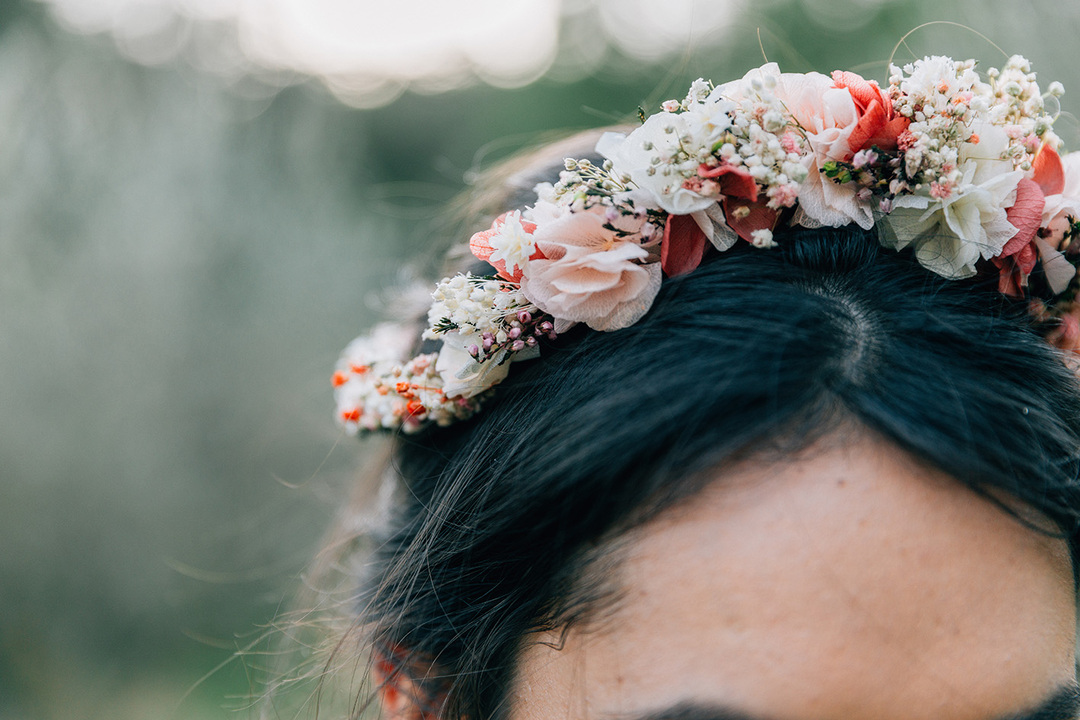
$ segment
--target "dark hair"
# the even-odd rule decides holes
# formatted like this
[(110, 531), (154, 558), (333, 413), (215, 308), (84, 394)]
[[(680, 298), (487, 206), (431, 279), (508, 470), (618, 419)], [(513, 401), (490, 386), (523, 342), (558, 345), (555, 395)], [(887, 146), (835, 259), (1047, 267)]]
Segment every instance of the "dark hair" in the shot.
[(377, 551), (375, 580), (363, 602), (362, 618), (373, 642), (439, 704), (440, 717), (483, 719), (505, 716), (507, 689), (524, 639), (535, 631), (563, 629), (605, 606), (604, 584), (587, 582), (609, 540), (700, 489), (712, 476), (707, 472), (748, 452), (795, 452), (846, 424), (861, 425), (980, 492), (1011, 495), (1050, 518), (1076, 551), (1080, 513), (1080, 385), (1059, 354), (1034, 333), (1022, 307), (1002, 299), (992, 278), (950, 282), (922, 269), (909, 254), (883, 250), (872, 232), (849, 228), (778, 232), (776, 250), (742, 246), (715, 256), (689, 275), (666, 280), (649, 314), (636, 325), (616, 332), (573, 332), (539, 360), (517, 366), (480, 415), (470, 422), (397, 440), (396, 465), (406, 489), (393, 529)]

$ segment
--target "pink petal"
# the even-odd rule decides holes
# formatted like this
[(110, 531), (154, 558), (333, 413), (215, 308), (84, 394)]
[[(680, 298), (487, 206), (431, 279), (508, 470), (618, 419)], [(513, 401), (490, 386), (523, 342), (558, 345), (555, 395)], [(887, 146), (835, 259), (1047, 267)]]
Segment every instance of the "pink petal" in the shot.
[(1017, 188), (1016, 200), (1012, 207), (1007, 209), (1007, 220), (1017, 229), (1017, 233), (1006, 243), (999, 255), (1003, 257), (1017, 254), (1033, 240), (1041, 224), (1042, 212), (1045, 205), (1045, 196), (1042, 189), (1035, 181), (1026, 178), (1019, 181)]
[(1017, 187), (1016, 201), (1007, 211), (1008, 222), (1018, 229), (1016, 234), (1006, 243), (1001, 252), (993, 261), (999, 270), (999, 292), (1012, 297), (1022, 297), (1027, 280), (1037, 261), (1037, 252), (1033, 243), (1040, 225), (1045, 198), (1039, 185), (1031, 179), (1022, 179)]
[(598, 293), (618, 286), (622, 279), (619, 273), (607, 272), (591, 267), (581, 267), (572, 272), (560, 276), (552, 281), (552, 286), (561, 292), (577, 295), (582, 294)]

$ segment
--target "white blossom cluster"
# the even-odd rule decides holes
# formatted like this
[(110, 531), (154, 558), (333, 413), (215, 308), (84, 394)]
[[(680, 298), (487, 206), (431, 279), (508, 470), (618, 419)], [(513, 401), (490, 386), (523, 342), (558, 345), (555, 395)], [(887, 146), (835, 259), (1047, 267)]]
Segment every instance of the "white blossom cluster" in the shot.
[(890, 91), (896, 112), (912, 120), (905, 137), (901, 139), (906, 180), (894, 177), (888, 190), (894, 195), (921, 190), (947, 195), (961, 182), (960, 151), (963, 143), (978, 144), (981, 139), (972, 131), (973, 120), (979, 115), (985, 115), (990, 106), (991, 88), (978, 77), (973, 60), (957, 61), (947, 57), (931, 56), (899, 68), (891, 66)]
[[(1020, 56), (1012, 56), (1001, 71), (992, 67), (987, 73), (990, 83), (980, 80), (973, 60), (958, 61), (936, 55), (891, 70), (890, 91), (896, 112), (912, 120), (901, 142), (906, 179), (896, 178), (890, 183), (890, 194), (912, 192), (947, 198), (955, 191), (964, 192), (965, 160), (977, 159), (984, 167), (996, 160), (1010, 162), (1011, 168), (1030, 172), (1034, 155), (1044, 144), (1055, 150), (1060, 142), (1052, 130), (1053, 119), (1045, 111), (1045, 101), (1027, 60)], [(1051, 96), (1063, 93), (1060, 83), (1053, 83)]]
[(535, 311), (535, 307), (526, 299), (517, 285), (506, 281), (464, 274), (460, 274), (450, 278), (445, 278), (439, 282), (432, 294), (433, 303), (428, 314), (429, 327), (424, 333), (424, 339), (439, 339), (448, 332), (456, 331), (464, 335), (491, 333), (499, 344), (507, 341), (507, 324), (520, 310)]
[[(992, 91), (993, 102), (988, 115), (991, 123), (1003, 127), (1009, 139), (1007, 157), (1014, 162), (1015, 167), (1025, 171), (1030, 170), (1035, 153), (1043, 143), (1056, 150), (1060, 145), (1060, 140), (1052, 130), (1053, 119), (1045, 113), (1045, 98), (1040, 89), (1029, 62), (1021, 56), (1014, 54), (1000, 70), (991, 67), (987, 73)], [(1064, 89), (1060, 82), (1052, 82), (1049, 87), (1048, 95), (1056, 98), (1064, 94)]]
[[(800, 185), (809, 173), (804, 159), (808, 150), (804, 136), (794, 125), (785, 105), (774, 93), (777, 81), (775, 76), (765, 75), (759, 79), (752, 80), (744, 96), (734, 103), (723, 99), (715, 89), (710, 96), (696, 102), (687, 102), (687, 124), (691, 131), (689, 139), (693, 145), (713, 150), (701, 160), (708, 167), (717, 167), (723, 164), (745, 169), (765, 191), (768, 207), (775, 209), (790, 207), (796, 202)], [(726, 108), (731, 123), (725, 127), (717, 111)], [(687, 100), (700, 96), (700, 79), (692, 88)]]
[(806, 157), (808, 150), (805, 138), (775, 93), (776, 78), (767, 76), (752, 81), (748, 90), (735, 99), (724, 96), (723, 87), (715, 88), (703, 80), (695, 81), (684, 101), (669, 100), (662, 105), (663, 111), (651, 116), (623, 142), (612, 139), (606, 147), (597, 146), (599, 151), (612, 160), (620, 181), (649, 191), (661, 209), (670, 214), (688, 214), (705, 209), (719, 200), (722, 193), (722, 175), (729, 170), (750, 177), (767, 198), (768, 206), (773, 209), (791, 207), (797, 199), (799, 185), (808, 174)]
[(522, 214), (519, 209), (506, 214), (497, 233), (493, 233), (489, 239), (493, 252), (489, 259), (491, 263), (503, 263), (510, 274), (523, 272), (531, 256), (535, 250), (535, 244), (530, 231), (522, 222)]

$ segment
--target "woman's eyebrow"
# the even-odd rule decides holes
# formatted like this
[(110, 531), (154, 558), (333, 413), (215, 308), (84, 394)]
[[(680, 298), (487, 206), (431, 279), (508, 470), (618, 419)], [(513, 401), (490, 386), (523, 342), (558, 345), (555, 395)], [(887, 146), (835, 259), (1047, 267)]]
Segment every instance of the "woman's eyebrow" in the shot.
[(1050, 697), (1037, 708), (1031, 711), (1003, 719), (1004, 720), (1076, 720), (1080, 712), (1080, 688), (1074, 682), (1061, 687)]
[[(710, 704), (699, 704), (691, 702), (684, 702), (658, 711), (636, 716), (624, 716), (619, 720), (781, 720), (783, 719), (761, 717), (733, 708)], [(1005, 716), (993, 720), (1077, 720), (1080, 715), (1080, 688), (1075, 684), (1068, 684), (1059, 688), (1036, 708), (1014, 715)]]
[(731, 708), (714, 705), (701, 705), (693, 703), (680, 703), (665, 709), (640, 716), (627, 716), (619, 720), (767, 720), (764, 718), (753, 715)]

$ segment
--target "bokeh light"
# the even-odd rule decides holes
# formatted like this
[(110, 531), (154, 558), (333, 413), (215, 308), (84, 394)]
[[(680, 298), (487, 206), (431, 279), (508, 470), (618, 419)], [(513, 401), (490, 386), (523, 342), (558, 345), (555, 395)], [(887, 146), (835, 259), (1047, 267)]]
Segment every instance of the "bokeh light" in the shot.
[[(1080, 3), (1032, 0), (1022, 7), (1009, 0), (407, 0), (15, 0), (0, 5), (0, 381), (0, 716), (13, 720), (225, 720), (259, 693), (264, 657), (234, 653), (254, 643), (290, 600), (365, 455), (363, 447), (342, 440), (331, 419), (330, 370), (342, 346), (378, 316), (389, 288), (410, 275), (409, 258), (422, 257), (436, 239), (468, 237), (450, 222), (445, 205), (494, 162), (552, 133), (627, 121), (639, 104), (652, 109), (699, 76), (728, 80), (769, 57), (793, 72), (847, 67), (884, 80), (886, 59), (902, 35), (928, 20), (945, 20), (973, 27), (1009, 52), (1027, 54), (1044, 80), (1066, 84), (1058, 133), (1079, 150), (1080, 66), (1073, 59)], [(980, 36), (953, 25), (933, 25), (911, 35), (897, 57), (934, 52), (998, 62), (1002, 54)]]
[[(399, 3), (359, 0), (47, 0), (63, 25), (79, 33), (111, 33), (121, 51), (138, 62), (157, 65), (183, 54), (195, 65), (227, 75), (250, 74), (281, 79), (312, 76), (322, 78), (340, 99), (359, 108), (387, 104), (409, 88), (430, 92), (447, 91), (478, 80), (499, 87), (521, 87), (541, 77), (555, 64), (574, 68), (578, 77), (597, 68), (609, 47), (639, 61), (654, 62), (682, 52), (688, 44), (718, 45), (743, 4), (742, 0), (703, 3), (692, 0), (669, 0), (665, 4), (644, 0), (471, 0), (467, 3), (421, 0)], [(567, 22), (588, 27), (569, 40), (560, 31)], [(198, 36), (212, 34), (210, 43)]]

